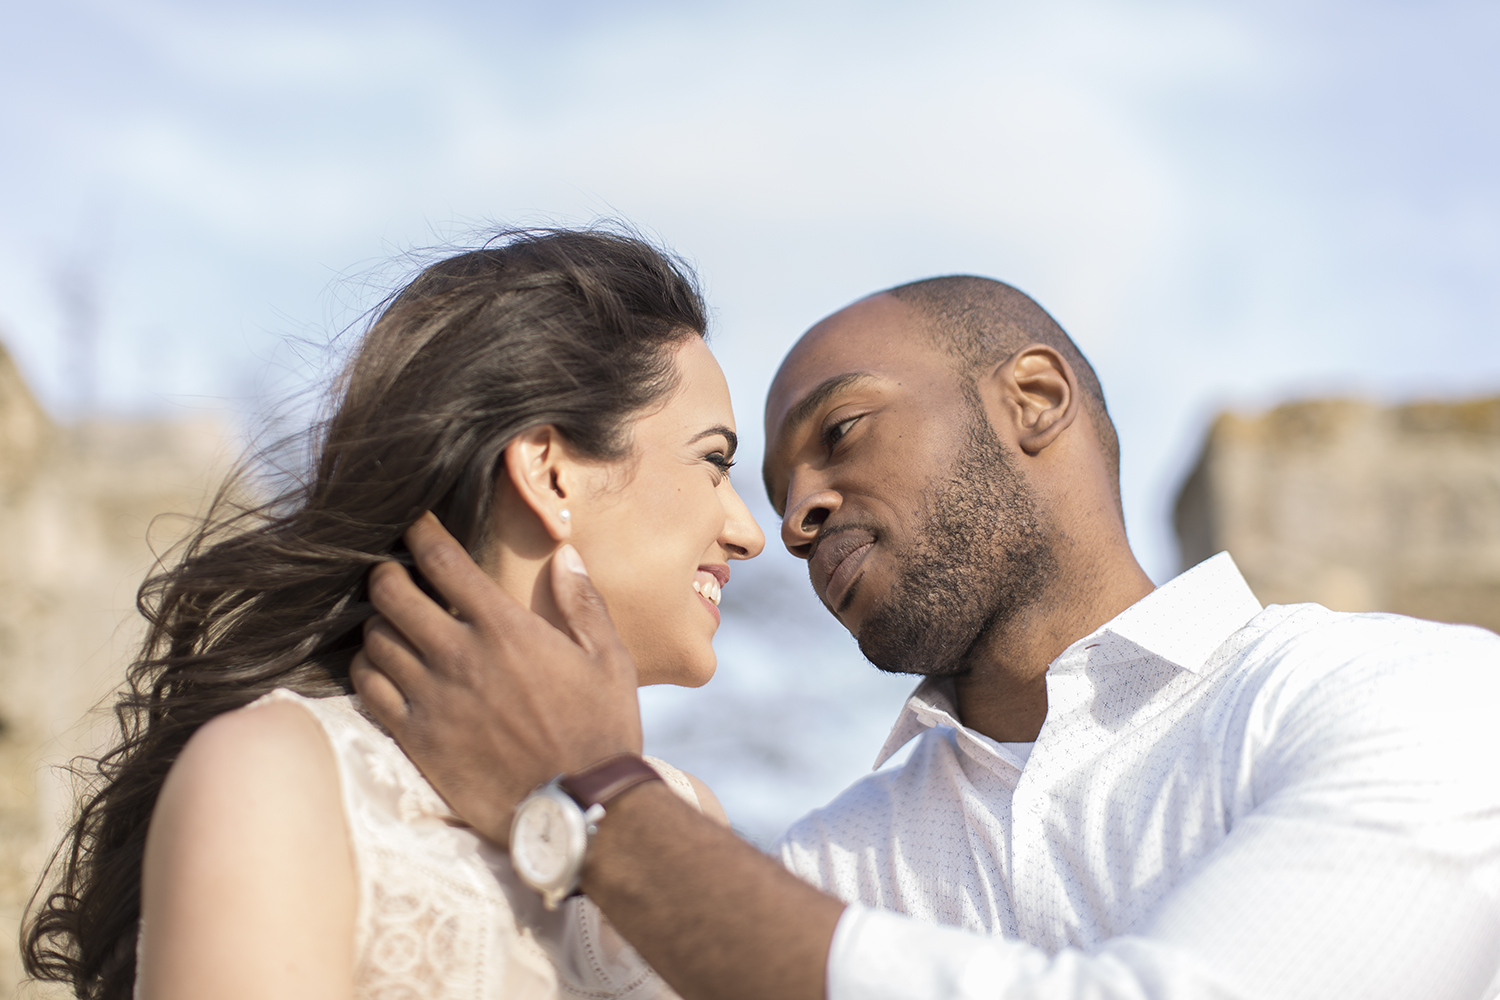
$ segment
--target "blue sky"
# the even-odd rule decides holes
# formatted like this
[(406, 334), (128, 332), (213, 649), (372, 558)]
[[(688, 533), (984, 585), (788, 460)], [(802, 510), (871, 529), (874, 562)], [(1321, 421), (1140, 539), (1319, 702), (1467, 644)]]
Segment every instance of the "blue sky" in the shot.
[[(288, 341), (322, 342), (373, 301), (396, 253), (468, 234), (486, 223), (584, 222), (602, 214), (626, 217), (696, 263), (715, 311), (714, 345), (730, 376), (745, 440), (743, 489), (774, 528), (756, 486), (763, 388), (789, 343), (819, 316), (877, 288), (932, 274), (970, 271), (1005, 279), (1034, 294), (1070, 331), (1099, 369), (1122, 439), (1128, 528), (1149, 572), (1160, 582), (1177, 568), (1167, 511), (1213, 413), (1317, 392), (1402, 397), (1500, 392), (1500, 119), (1500, 7), (1478, 3), (1303, 2), (805, 3), (280, 3), (4, 2), (0, 54), (0, 334), (46, 405), (64, 419), (81, 412), (254, 414), (316, 374), (319, 355)], [(775, 676), (784, 650), (749, 627), (725, 625), (722, 678), (703, 693), (648, 697), (648, 707), (682, 735), (700, 731), (713, 707), (812, 698), (803, 721), (765, 737), (762, 768), (736, 743), (699, 768), (719, 772), (753, 831), (768, 830), (866, 767), (905, 685), (872, 677), (832, 623), (801, 609), (806, 587), (789, 556), (772, 552), (755, 574), (796, 592), (802, 653), (827, 665), (828, 691), (806, 696), (807, 674)], [(81, 378), (66, 289), (83, 289), (97, 316), (93, 389)], [(799, 749), (799, 726), (831, 732)]]

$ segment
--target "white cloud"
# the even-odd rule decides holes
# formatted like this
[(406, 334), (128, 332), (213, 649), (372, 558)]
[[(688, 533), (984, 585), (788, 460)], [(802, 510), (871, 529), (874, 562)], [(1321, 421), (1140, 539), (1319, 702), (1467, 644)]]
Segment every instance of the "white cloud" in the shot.
[(114, 358), (146, 357), (145, 336), (173, 345), (173, 362), (116, 363), (110, 401), (146, 408), (177, 392), (235, 395), (283, 334), (349, 319), (329, 280), (392, 248), (432, 242), (477, 220), (576, 221), (618, 212), (665, 237), (701, 265), (719, 316), (720, 339), (753, 465), (761, 390), (787, 344), (817, 316), (875, 288), (935, 272), (976, 271), (1013, 281), (1037, 295), (1085, 345), (1101, 371), (1125, 441), (1127, 508), (1134, 538), (1158, 578), (1175, 562), (1164, 507), (1215, 400), (1271, 400), (1291, 387), (1359, 384), (1388, 392), (1499, 384), (1500, 181), (1492, 168), (1495, 16), (1466, 2), (1398, 7), (1097, 2), (546, 7), (496, 5), (212, 8), (155, 0), (151, 3), (32, 6), (24, 24), (49, 42), (0, 50), (0, 87), (28, 98), (0, 109), (0, 128), (14, 138), (0, 166), (0, 311), (18, 355), (46, 398), (63, 401), (50, 273), (82, 243), (101, 201), (114, 215), (104, 273), (106, 334)]

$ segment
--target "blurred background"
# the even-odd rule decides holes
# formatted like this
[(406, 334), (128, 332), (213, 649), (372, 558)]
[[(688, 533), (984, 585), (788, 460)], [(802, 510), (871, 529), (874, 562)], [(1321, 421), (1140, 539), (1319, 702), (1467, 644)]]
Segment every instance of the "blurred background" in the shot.
[[(773, 541), (777, 523), (758, 487), (763, 391), (786, 348), (816, 319), (875, 289), (944, 272), (989, 274), (1031, 292), (1073, 335), (1099, 371), (1123, 442), (1123, 495), (1132, 542), (1157, 582), (1227, 543), (1265, 600), (1307, 599), (1491, 623), (1500, 574), (1500, 407), (1500, 230), (1500, 7), (1484, 2), (1162, 2), (490, 3), (309, 0), (224, 4), (2, 1), (0, 39), (0, 338), (15, 364), (1, 373), (0, 492), (11, 564), (0, 584), (5, 782), (0, 811), (8, 900), (23, 898), (68, 799), (51, 765), (98, 735), (80, 715), (112, 687), (135, 634), (130, 597), (149, 561), (145, 527), (160, 510), (190, 510), (251, 434), (302, 422), (342, 332), (403, 273), (402, 252), (466, 239), (490, 224), (576, 224), (618, 216), (676, 250), (697, 268), (714, 311), (711, 343), (730, 377), (742, 430), (740, 486)], [(911, 683), (879, 675), (814, 600), (801, 565), (774, 544), (726, 588), (719, 676), (703, 691), (647, 691), (648, 747), (709, 781), (742, 831), (760, 844), (867, 770)], [(1422, 574), (1447, 577), (1463, 609), (1398, 596)], [(1480, 585), (1454, 584), (1450, 560), (1467, 561)]]

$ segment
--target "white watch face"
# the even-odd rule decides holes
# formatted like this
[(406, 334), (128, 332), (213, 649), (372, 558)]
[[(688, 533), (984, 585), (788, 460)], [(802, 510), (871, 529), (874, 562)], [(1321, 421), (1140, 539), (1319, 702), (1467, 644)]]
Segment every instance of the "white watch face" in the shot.
[(578, 825), (577, 818), (568, 814), (568, 805), (552, 797), (539, 795), (525, 799), (517, 816), (512, 839), (512, 860), (522, 878), (537, 888), (554, 886), (567, 877), (571, 866), (578, 862), (573, 856), (574, 826)]

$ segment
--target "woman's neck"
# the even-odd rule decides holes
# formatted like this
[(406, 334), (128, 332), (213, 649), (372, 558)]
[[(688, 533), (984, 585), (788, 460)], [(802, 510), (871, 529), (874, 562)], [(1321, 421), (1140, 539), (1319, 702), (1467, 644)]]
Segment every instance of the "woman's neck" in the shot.
[(550, 560), (556, 546), (542, 553), (529, 546), (527, 552), (517, 551), (501, 539), (481, 563), (482, 568), (509, 595), (559, 629), (564, 629), (564, 619), (556, 603), (550, 582)]

